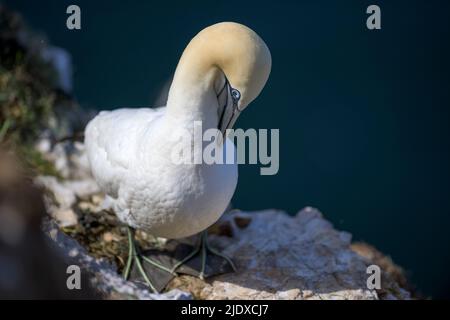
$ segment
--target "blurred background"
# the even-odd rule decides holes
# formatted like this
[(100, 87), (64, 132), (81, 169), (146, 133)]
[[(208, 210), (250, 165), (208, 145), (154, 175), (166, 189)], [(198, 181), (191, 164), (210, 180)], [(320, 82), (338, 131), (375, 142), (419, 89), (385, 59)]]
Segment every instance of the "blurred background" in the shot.
[[(8, 7), (22, 14), (32, 29), (43, 33), (51, 43), (67, 50), (72, 55), (73, 73), (73, 95), (83, 107), (101, 110), (122, 107), (155, 105), (161, 101), (160, 95), (170, 80), (182, 51), (190, 39), (205, 26), (222, 21), (235, 21), (248, 25), (263, 38), (271, 50), (273, 62), (272, 74), (267, 85), (260, 96), (237, 121), (237, 128), (280, 128), (280, 170), (276, 176), (260, 176), (258, 165), (240, 165), (240, 179), (233, 201), (234, 206), (246, 210), (278, 208), (293, 214), (305, 206), (317, 206), (337, 228), (351, 232), (356, 240), (363, 240), (373, 244), (405, 268), (412, 281), (425, 295), (437, 298), (450, 298), (450, 189), (450, 12), (449, 1), (246, 1), (130, 1), (0, 0)], [(371, 4), (380, 5), (382, 30), (371, 31), (366, 28), (366, 8)], [(67, 30), (66, 25), (66, 7), (75, 3), (81, 7), (81, 30)]]

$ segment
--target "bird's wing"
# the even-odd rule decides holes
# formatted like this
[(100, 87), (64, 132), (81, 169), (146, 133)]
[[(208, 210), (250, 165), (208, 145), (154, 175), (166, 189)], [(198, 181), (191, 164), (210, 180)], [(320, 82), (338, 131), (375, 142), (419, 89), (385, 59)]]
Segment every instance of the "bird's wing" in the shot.
[(85, 144), (92, 172), (101, 188), (112, 197), (116, 197), (121, 184), (131, 168), (133, 167), (142, 134), (151, 127), (154, 122), (164, 114), (166, 108), (149, 109), (151, 108), (143, 108), (139, 109), (119, 109), (112, 111), (102, 111), (92, 120), (88, 124), (85, 131)]

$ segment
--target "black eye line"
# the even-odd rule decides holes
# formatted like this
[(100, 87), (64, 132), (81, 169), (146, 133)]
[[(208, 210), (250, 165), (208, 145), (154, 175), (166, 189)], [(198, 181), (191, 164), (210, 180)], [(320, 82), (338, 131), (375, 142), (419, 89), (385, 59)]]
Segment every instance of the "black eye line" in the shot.
[[(221, 115), (218, 123), (218, 127), (222, 122), (226, 108), (228, 104), (228, 94), (227, 92), (226, 99), (224, 106), (223, 106)], [(225, 81), (226, 79), (224, 86), (221, 90), (217, 97), (219, 97), (224, 90), (226, 86), (227, 87), (229, 83), (228, 84), (228, 80), (225, 76)], [(219, 130), (221, 129), (219, 128), (218, 128)]]
[(236, 113), (240, 113), (242, 111), (238, 109), (237, 103), (238, 99), (233, 99), (233, 113), (232, 117), (230, 117), (228, 122), (226, 126), (227, 129), (229, 125), (235, 116)]
[(225, 81), (224, 85), (217, 95), (217, 97), (218, 99), (226, 87), (229, 83), (227, 78), (225, 76)]
[[(218, 123), (218, 127), (222, 122), (226, 108), (228, 105), (228, 98), (230, 93), (233, 103), (233, 115), (228, 122), (226, 127), (229, 127), (228, 126), (236, 113), (237, 112), (241, 112), (238, 107), (238, 102), (240, 98), (240, 92), (236, 89), (232, 88), (227, 78), (225, 76), (225, 84), (217, 95), (218, 99), (223, 92), (226, 87), (229, 86), (229, 93), (227, 93), (225, 103), (222, 109), (222, 112)], [(238, 93), (239, 97), (237, 97), (233, 96), (233, 91), (235, 91)]]

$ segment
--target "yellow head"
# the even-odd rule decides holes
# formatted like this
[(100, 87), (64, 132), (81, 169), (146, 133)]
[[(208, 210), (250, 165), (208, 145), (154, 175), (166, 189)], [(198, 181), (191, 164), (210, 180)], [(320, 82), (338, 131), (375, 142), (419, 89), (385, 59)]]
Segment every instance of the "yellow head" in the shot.
[(206, 62), (214, 65), (221, 69), (229, 81), (230, 85), (240, 92), (239, 109), (243, 109), (260, 94), (269, 76), (271, 69), (271, 55), (267, 46), (261, 38), (251, 29), (241, 24), (230, 22), (222, 22), (203, 29), (188, 45), (187, 50), (192, 46), (208, 47), (208, 49), (203, 51), (209, 57), (202, 57)]
[(192, 93), (193, 100), (201, 94), (207, 96), (206, 92), (212, 88), (217, 91), (217, 80), (223, 78), (222, 73), (226, 78), (231, 88), (236, 89), (239, 97), (236, 101), (237, 114), (233, 115), (230, 107), (225, 108), (225, 116), (229, 118), (224, 120), (224, 124), (219, 124), (219, 129), (225, 129), (231, 127), (240, 112), (258, 96), (267, 82), (271, 69), (271, 54), (266, 44), (254, 31), (243, 25), (232, 22), (221, 22), (205, 28), (192, 39), (184, 51), (177, 68), (169, 97), (169, 103), (181, 96), (186, 97), (187, 93)]

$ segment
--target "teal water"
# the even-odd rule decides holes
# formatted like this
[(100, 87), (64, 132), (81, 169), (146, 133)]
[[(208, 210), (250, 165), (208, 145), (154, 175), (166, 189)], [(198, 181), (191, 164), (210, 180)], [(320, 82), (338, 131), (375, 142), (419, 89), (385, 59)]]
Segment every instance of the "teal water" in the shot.
[(33, 28), (47, 34), (52, 43), (67, 49), (73, 55), (75, 96), (86, 107), (101, 109), (152, 104), (173, 72), (183, 48), (193, 35), (207, 25), (226, 20), (241, 22), (256, 30), (265, 40), (272, 52), (273, 66), (271, 77), (261, 96), (243, 113), (237, 123), (240, 128), (280, 128), (280, 170), (276, 176), (259, 176), (259, 166), (241, 166), (239, 183), (233, 202), (235, 206), (247, 210), (279, 208), (294, 214), (305, 206), (315, 206), (340, 229), (350, 231), (356, 240), (367, 241), (393, 257), (394, 261), (405, 267), (413, 282), (426, 294), (435, 297), (450, 297), (450, 231), (450, 169), (450, 59), (450, 2), (443, 1), (375, 1), (382, 9), (382, 31), (368, 31), (365, 26), (365, 10), (372, 1), (248, 1), (194, 1), (184, 2), (162, 1), (155, 3), (144, 1), (76, 1), (82, 11), (82, 31), (68, 31), (65, 26), (65, 10), (70, 1), (33, 1), (13, 0), (3, 2), (22, 13)]

